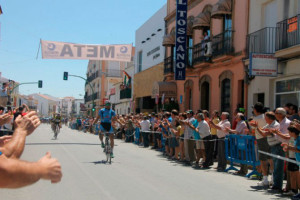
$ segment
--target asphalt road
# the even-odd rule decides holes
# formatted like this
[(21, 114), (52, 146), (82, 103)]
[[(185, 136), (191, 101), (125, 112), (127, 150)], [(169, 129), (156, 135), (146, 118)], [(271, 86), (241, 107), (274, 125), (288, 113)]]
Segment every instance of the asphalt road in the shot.
[(218, 173), (213, 168), (208, 170), (197, 170), (169, 160), (162, 156), (160, 152), (141, 147), (118, 140), (116, 140), (116, 146), (114, 151), (115, 157), (111, 165), (105, 163), (105, 154), (103, 153), (97, 136), (81, 132), (64, 127), (59, 135), (57, 140), (51, 140), (53, 135), (48, 125), (41, 125), (32, 135), (27, 138), (25, 150), (21, 159), (31, 161), (37, 161), (48, 151), (61, 162), (63, 173), (63, 177), (61, 182), (57, 184), (52, 184), (48, 181), (42, 180), (30, 186), (14, 190), (0, 189), (0, 200), (92, 200), (97, 199), (110, 200), (119, 199), (125, 200), (129, 199), (156, 200), (190, 200), (195, 199), (199, 200), (214, 199), (231, 200), (238, 199), (249, 200), (258, 199), (262, 200), (267, 199), (284, 199), (286, 198), (278, 194), (273, 194), (266, 190), (256, 187), (257, 181), (226, 173)]

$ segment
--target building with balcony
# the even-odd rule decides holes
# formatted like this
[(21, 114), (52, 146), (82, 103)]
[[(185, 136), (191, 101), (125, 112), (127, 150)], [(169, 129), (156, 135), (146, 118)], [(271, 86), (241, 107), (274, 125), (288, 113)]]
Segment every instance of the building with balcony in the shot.
[(174, 81), (175, 61), (176, 56), (175, 47), (176, 0), (168, 0), (167, 11), (167, 15), (165, 18), (166, 29), (163, 44), (165, 47), (164, 74), (166, 81), (176, 84), (177, 90), (176, 98), (180, 103), (180, 111), (204, 109), (211, 111), (215, 110), (226, 111), (232, 113), (238, 107), (244, 107), (246, 104), (245, 93), (246, 87), (244, 83), (244, 79), (245, 75), (244, 71), (243, 58), (245, 57), (248, 14), (248, 1), (224, 0), (188, 0), (187, 27), (187, 50), (186, 81)]
[[(114, 89), (114, 84), (122, 82), (125, 68), (128, 66), (128, 62), (106, 61), (98, 61), (90, 60), (88, 64), (87, 73), (87, 81), (85, 84), (85, 94), (84, 98), (85, 106), (87, 110), (86, 114), (91, 116), (94, 101), (95, 110), (96, 114), (104, 105), (105, 100), (110, 99), (110, 92), (113, 87)], [(132, 49), (133, 55), (135, 50), (134, 46)], [(114, 103), (113, 106), (114, 109)]]
[(133, 53), (132, 62), (128, 63), (127, 64), (124, 71), (122, 81), (115, 84), (113, 86), (110, 90), (110, 93), (109, 98), (111, 102), (113, 105), (114, 109), (117, 114), (128, 114), (134, 112), (134, 102), (132, 97), (133, 92), (132, 81), (134, 74), (134, 69), (135, 69), (133, 60), (134, 56), (134, 54)]
[[(300, 0), (288, 0), (284, 1), (278, 0), (271, 0), (258, 1), (250, 0), (249, 15), (249, 32), (247, 38), (247, 59), (245, 59), (245, 64), (248, 68), (249, 74), (245, 77), (248, 85), (248, 110), (251, 110), (251, 106), (257, 102), (261, 102), (272, 110), (277, 107), (283, 106), (287, 103), (291, 103), (300, 106), (300, 61), (299, 57), (300, 53), (300, 32), (299, 28), (300, 4)], [(251, 61), (254, 55), (270, 55), (274, 57), (275, 62), (271, 64), (262, 60), (263, 61), (260, 65), (260, 74), (254, 72), (253, 71)], [(253, 72), (256, 76), (252, 76)]]
[[(135, 37), (135, 44), (136, 48), (135, 57), (135, 68), (134, 81), (133, 85), (134, 91), (133, 97), (134, 101), (135, 112), (151, 112), (156, 110), (155, 98), (152, 94), (153, 89), (153, 85), (159, 82), (164, 82), (163, 68), (165, 47), (162, 45), (165, 28), (164, 18), (166, 15), (167, 9), (167, 5), (165, 5), (160, 9), (140, 27), (136, 30)], [(124, 91), (122, 95), (126, 95), (126, 91)]]
[(63, 97), (65, 98), (61, 98), (59, 104), (59, 110), (58, 112), (64, 117), (70, 117), (72, 114), (72, 106), (75, 99), (74, 97)]

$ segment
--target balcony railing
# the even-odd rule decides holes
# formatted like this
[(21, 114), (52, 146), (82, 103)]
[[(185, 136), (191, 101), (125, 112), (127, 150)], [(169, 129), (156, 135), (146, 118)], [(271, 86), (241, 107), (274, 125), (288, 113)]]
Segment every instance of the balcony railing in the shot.
[(172, 55), (171, 57), (168, 57), (164, 59), (164, 74), (172, 73), (174, 72), (174, 68), (173, 63), (174, 63)]
[(131, 98), (131, 88), (125, 88), (127, 89), (120, 90), (120, 99), (124, 99)]
[(93, 100), (99, 99), (99, 93), (97, 93), (99, 92), (95, 93), (92, 95), (86, 96), (84, 97), (85, 103)]
[(210, 57), (206, 56), (205, 55), (205, 48), (206, 42), (202, 41), (204, 42), (202, 42), (198, 44), (194, 45), (193, 50), (193, 64), (195, 65), (199, 63), (206, 62), (210, 62)]
[(222, 33), (217, 35), (212, 38), (212, 46), (213, 52), (212, 56), (215, 57), (225, 55), (229, 55), (233, 53), (234, 52), (233, 43), (233, 31), (231, 30), (227, 30)]
[(275, 53), (276, 29), (275, 27), (267, 27), (247, 35), (247, 46), (246, 51), (247, 49), (247, 54), (248, 58), (251, 53), (256, 53), (271, 54)]
[(300, 18), (300, 14), (296, 16), (289, 19), (284, 20), (278, 23), (277, 24), (276, 44), (276, 51), (277, 51), (288, 48), (294, 46), (295, 46), (300, 44), (300, 24), (299, 26)]
[[(90, 82), (91, 82), (99, 76), (99, 71), (95, 71), (97, 72), (92, 73), (92, 75), (87, 77), (87, 81)], [(87, 85), (87, 82), (86, 83)]]
[(117, 78), (121, 78), (122, 76), (122, 71), (117, 69), (106, 69), (105, 75), (106, 77)]

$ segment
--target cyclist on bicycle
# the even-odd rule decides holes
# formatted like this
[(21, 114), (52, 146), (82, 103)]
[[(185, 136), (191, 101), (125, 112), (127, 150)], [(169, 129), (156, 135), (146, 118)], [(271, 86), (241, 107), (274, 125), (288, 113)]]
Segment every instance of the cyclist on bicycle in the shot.
[(115, 111), (110, 108), (111, 106), (111, 105), (110, 101), (106, 100), (105, 103), (105, 108), (99, 110), (98, 116), (96, 118), (93, 122), (92, 125), (98, 121), (100, 118), (100, 132), (99, 136), (101, 143), (102, 148), (104, 148), (103, 138), (104, 132), (109, 133), (109, 137), (111, 142), (111, 147), (112, 151), (111, 155), (112, 159), (114, 157), (113, 153), (114, 141), (114, 133), (112, 125), (112, 121), (114, 121), (116, 117)]
[[(52, 127), (52, 128), (54, 132), (54, 134), (57, 126), (58, 126), (58, 131), (61, 127), (61, 125), (62, 119), (59, 113), (57, 114), (53, 117), (52, 124), (53, 122)], [(56, 140), (57, 135), (55, 134), (54, 137)]]

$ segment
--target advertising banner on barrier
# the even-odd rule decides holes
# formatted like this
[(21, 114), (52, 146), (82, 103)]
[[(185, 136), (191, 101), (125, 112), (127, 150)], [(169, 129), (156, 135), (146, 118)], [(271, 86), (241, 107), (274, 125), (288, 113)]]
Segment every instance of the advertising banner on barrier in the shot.
[(110, 61), (131, 62), (132, 44), (118, 45), (99, 45), (79, 44), (62, 42), (58, 42), (41, 40), (42, 54), (42, 59), (71, 59), (94, 60), (105, 60)]
[(252, 53), (250, 57), (250, 66), (249, 64), (250, 75), (255, 76), (270, 76), (274, 77), (277, 76), (278, 67), (277, 64), (277, 59), (274, 54), (266, 54)]
[(185, 80), (185, 76), (187, 60), (187, 9), (187, 0), (177, 0), (176, 21), (176, 48), (175, 46), (176, 51), (175, 70), (175, 80)]

